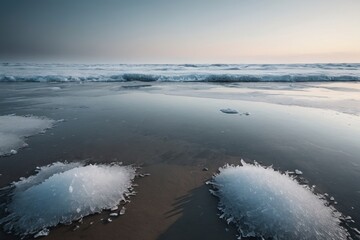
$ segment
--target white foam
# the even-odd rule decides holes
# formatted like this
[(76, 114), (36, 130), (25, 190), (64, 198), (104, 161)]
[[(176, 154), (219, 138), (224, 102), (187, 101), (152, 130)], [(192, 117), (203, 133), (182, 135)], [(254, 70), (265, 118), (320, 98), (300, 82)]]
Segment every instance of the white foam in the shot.
[(81, 82), (85, 81), (106, 82), (112, 82), (116, 81), (125, 82), (134, 81), (153, 82), (157, 81), (184, 82), (271, 82), (298, 82), (341, 81), (360, 81), (360, 64), (283, 64), (193, 64), (189, 65), (165, 64), (60, 64), (8, 63), (0, 64), (0, 82)]
[(135, 176), (135, 168), (128, 166), (121, 166), (117, 164), (105, 165), (85, 165), (81, 163), (55, 163), (51, 165), (39, 168), (37, 174), (13, 183), (10, 189), (13, 188), (9, 194), (11, 200), (7, 207), (6, 216), (0, 220), (0, 224), (3, 224), (4, 230), (22, 236), (38, 233), (41, 230), (55, 226), (61, 223), (64, 224), (70, 223), (83, 217), (103, 210), (113, 208), (119, 204), (121, 200), (125, 200), (125, 196), (130, 193), (129, 189)]
[(266, 239), (327, 239), (346, 239), (349, 235), (346, 229), (340, 226), (340, 220), (341, 214), (331, 207), (325, 206), (326, 202), (308, 188), (300, 184), (292, 177), (287, 174), (282, 174), (271, 168), (266, 168), (259, 165), (246, 164), (243, 160), (242, 162), (243, 166), (231, 166), (227, 165), (219, 169), (220, 173), (214, 176), (211, 183), (217, 190), (212, 192), (219, 197), (219, 208), (223, 213), (221, 217), (236, 224), (241, 237), (251, 236)]
[(43, 132), (47, 129), (52, 127), (55, 121), (50, 119), (37, 117), (33, 116), (27, 116), (5, 115), (0, 117), (0, 156), (12, 154), (16, 154), (19, 148), (27, 146), (25, 142), (24, 138)]

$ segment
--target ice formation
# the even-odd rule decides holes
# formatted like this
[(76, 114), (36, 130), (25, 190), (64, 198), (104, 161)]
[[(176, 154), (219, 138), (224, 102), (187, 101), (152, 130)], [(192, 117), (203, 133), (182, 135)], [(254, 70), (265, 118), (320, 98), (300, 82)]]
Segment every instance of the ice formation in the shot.
[(238, 112), (238, 111), (233, 109), (227, 108), (225, 109), (220, 109), (221, 112), (228, 114), (237, 114)]
[(16, 154), (18, 149), (27, 145), (24, 140), (24, 138), (43, 132), (47, 129), (52, 127), (55, 121), (50, 119), (37, 117), (33, 116), (27, 116), (5, 115), (0, 117), (0, 156), (12, 154)]
[(128, 166), (122, 166), (118, 164), (104, 165), (85, 165), (82, 163), (56, 163), (43, 167), (37, 169), (37, 174), (21, 180), (2, 190), (9, 198), (9, 202), (6, 207), (6, 216), (0, 219), (5, 231), (9, 232), (22, 236), (39, 233), (44, 230), (57, 225), (70, 223), (83, 217), (107, 209), (113, 208), (119, 204), (129, 194), (135, 174), (135, 168)]
[(330, 206), (326, 206), (326, 202), (308, 188), (298, 183), (295, 178), (287, 174), (282, 174), (269, 167), (266, 168), (257, 164), (253, 165), (242, 162), (242, 166), (233, 166), (227, 165), (219, 169), (220, 173), (215, 175), (210, 183), (215, 189), (210, 191), (219, 198), (219, 208), (222, 212), (221, 218), (226, 219), (228, 223), (232, 222), (236, 225), (241, 237), (258, 237), (262, 239), (315, 239), (333, 240), (346, 239), (349, 235), (348, 231), (340, 225), (340, 221), (341, 214)]
[(43, 236), (48, 236), (50, 231), (48, 230), (50, 229), (44, 229), (42, 230), (36, 234), (35, 233), (34, 238), (45, 237)]

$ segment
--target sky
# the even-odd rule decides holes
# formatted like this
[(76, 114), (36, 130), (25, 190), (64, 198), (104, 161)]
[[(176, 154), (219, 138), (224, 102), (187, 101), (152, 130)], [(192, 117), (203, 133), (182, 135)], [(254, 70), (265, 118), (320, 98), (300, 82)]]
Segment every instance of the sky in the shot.
[(360, 62), (360, 0), (178, 0), (6, 0), (0, 0), (0, 60), (41, 60), (111, 62), (128, 63), (290, 63), (341, 62)]

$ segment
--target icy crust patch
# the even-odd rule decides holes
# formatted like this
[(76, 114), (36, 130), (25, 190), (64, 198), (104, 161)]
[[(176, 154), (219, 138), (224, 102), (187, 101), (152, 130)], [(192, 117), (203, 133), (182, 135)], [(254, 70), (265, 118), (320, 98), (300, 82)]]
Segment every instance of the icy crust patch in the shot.
[(0, 117), (0, 156), (6, 155), (15, 154), (19, 148), (27, 146), (25, 142), (24, 138), (37, 134), (42, 133), (47, 129), (52, 127), (55, 122), (54, 120), (48, 119), (43, 117), (27, 116), (5, 115)]
[(233, 166), (227, 165), (219, 169), (219, 173), (215, 175), (210, 183), (215, 188), (211, 192), (219, 198), (219, 208), (222, 212), (221, 218), (226, 219), (228, 223), (232, 222), (236, 225), (241, 237), (258, 237), (262, 239), (322, 239), (331, 240), (347, 239), (350, 237), (348, 231), (341, 226), (341, 214), (332, 207), (318, 195), (314, 194), (308, 187), (301, 185), (291, 176), (287, 174), (282, 174), (270, 167), (266, 168), (257, 164), (247, 164), (242, 160), (242, 166)]
[(10, 201), (6, 207), (6, 216), (0, 219), (0, 224), (2, 224), (5, 231), (11, 233), (22, 236), (34, 234), (60, 224), (68, 224), (85, 216), (95, 213), (100, 212), (105, 209), (113, 209), (131, 193), (132, 181), (135, 176), (135, 168), (128, 166), (122, 166), (118, 164), (104, 165), (85, 165), (82, 163), (60, 163), (56, 163), (43, 167), (37, 169), (37, 174), (13, 183), (6, 189), (1, 189), (10, 197)]

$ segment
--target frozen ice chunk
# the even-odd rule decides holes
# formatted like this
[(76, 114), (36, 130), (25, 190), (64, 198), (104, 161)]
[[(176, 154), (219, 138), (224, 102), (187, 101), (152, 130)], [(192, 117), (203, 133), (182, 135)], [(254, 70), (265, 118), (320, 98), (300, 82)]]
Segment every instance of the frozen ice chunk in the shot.
[(0, 156), (12, 154), (16, 154), (18, 149), (27, 145), (25, 142), (24, 138), (43, 132), (47, 129), (52, 127), (55, 121), (50, 119), (37, 117), (33, 116), (27, 116), (5, 115), (0, 117)]
[(295, 169), (295, 174), (298, 175), (302, 175), (303, 173), (303, 172), (297, 169)]
[(49, 229), (45, 229), (47, 228), (44, 229), (40, 231), (36, 234), (35, 233), (34, 238), (37, 238), (49, 235), (49, 231), (50, 233)]
[(109, 210), (114, 211), (118, 210), (118, 206), (115, 206), (113, 207)]
[(126, 210), (126, 208), (124, 207), (122, 207), (119, 213), (119, 215), (124, 215)]
[(349, 235), (348, 231), (340, 225), (340, 218), (341, 214), (334, 209), (325, 205), (325, 201), (315, 194), (308, 188), (299, 184), (295, 179), (287, 174), (283, 174), (271, 168), (266, 168), (259, 165), (246, 164), (243, 160), (242, 162), (243, 166), (231, 166), (227, 165), (219, 169), (220, 173), (214, 176), (211, 183), (215, 189), (214, 194), (219, 197), (219, 208), (223, 213), (221, 217), (229, 222), (235, 223), (239, 232), (242, 237), (251, 236), (263, 239), (332, 239), (346, 239)]
[(227, 108), (225, 109), (220, 109), (221, 112), (228, 114), (238, 114), (238, 111), (233, 109)]
[(17, 154), (17, 150), (12, 149), (11, 151), (10, 149), (10, 154)]
[(6, 216), (0, 219), (5, 231), (23, 236), (37, 233), (43, 229), (52, 227), (61, 223), (66, 224), (80, 219), (85, 216), (98, 212), (100, 212), (104, 209), (110, 209), (118, 205), (120, 201), (125, 200), (125, 195), (129, 193), (135, 174), (135, 168), (128, 166), (122, 166), (118, 164), (104, 165), (85, 165), (81, 163), (53, 163), (55, 164), (39, 168), (37, 174), (21, 180), (2, 190), (3, 193), (7, 193), (10, 201), (6, 206)]

